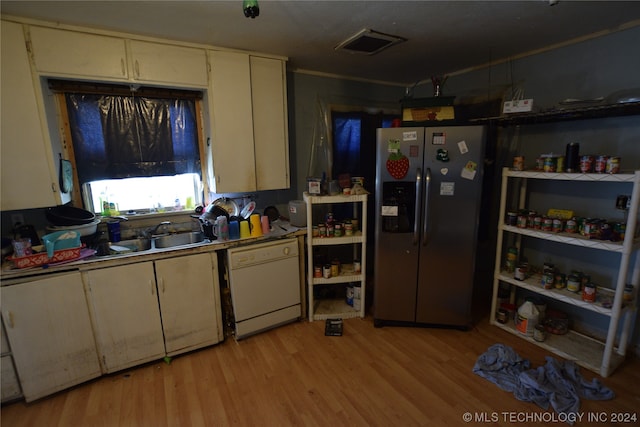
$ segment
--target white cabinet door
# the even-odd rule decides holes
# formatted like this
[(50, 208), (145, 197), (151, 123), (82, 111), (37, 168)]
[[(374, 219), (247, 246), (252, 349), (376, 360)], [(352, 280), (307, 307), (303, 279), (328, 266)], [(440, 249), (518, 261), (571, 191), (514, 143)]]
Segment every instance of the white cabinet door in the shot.
[(52, 206), (60, 204), (60, 195), (57, 191), (53, 161), (48, 141), (45, 137), (41, 123), (22, 26), (12, 22), (2, 21), (1, 30), (1, 67), (0, 76), (1, 106), (0, 183), (1, 187), (0, 210), (4, 211)]
[(206, 87), (208, 83), (206, 51), (202, 49), (131, 40), (130, 45), (133, 61), (133, 78), (140, 81), (156, 83), (169, 83), (173, 85), (195, 87)]
[(204, 253), (194, 255), (156, 261), (156, 269), (158, 290), (165, 341), (166, 352), (170, 356), (217, 343), (222, 339), (221, 311), (219, 297), (219, 290), (216, 254)]
[(99, 376), (100, 368), (86, 299), (80, 272), (55, 276), (51, 276), (25, 283), (2, 287), (2, 315), (23, 392), (27, 402), (37, 399)]
[(250, 60), (251, 68), (251, 81), (256, 170), (256, 176), (257, 190), (267, 190), (289, 188), (289, 154), (287, 120), (286, 78), (284, 61), (270, 58), (251, 56)]
[(213, 170), (215, 177), (215, 187), (213, 191), (218, 193), (256, 191), (254, 140), (253, 122), (251, 98), (251, 80), (249, 55), (235, 52), (210, 51), (211, 75), (209, 99), (212, 121), (211, 125), (212, 139)]
[(0, 357), (0, 372), (1, 394), (1, 401), (4, 402), (18, 398), (22, 395), (19, 383), (15, 371), (12, 358), (10, 355)]
[(109, 373), (150, 361), (161, 359), (165, 353), (154, 271), (152, 262), (140, 263), (89, 271), (87, 275), (87, 280), (96, 335), (96, 342), (104, 373)]
[(125, 40), (120, 38), (33, 26), (30, 30), (31, 45), (35, 66), (39, 73), (51, 75), (66, 75), (92, 78), (124, 80), (128, 77), (126, 58)]

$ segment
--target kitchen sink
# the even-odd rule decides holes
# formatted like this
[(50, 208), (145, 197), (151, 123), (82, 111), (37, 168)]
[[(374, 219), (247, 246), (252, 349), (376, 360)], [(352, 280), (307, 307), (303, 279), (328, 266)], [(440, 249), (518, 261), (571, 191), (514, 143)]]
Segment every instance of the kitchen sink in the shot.
[(158, 236), (153, 238), (155, 243), (155, 248), (167, 248), (184, 245), (202, 242), (206, 236), (201, 232), (184, 232), (186, 233), (181, 233)]
[(133, 252), (140, 252), (148, 250), (152, 247), (151, 243), (151, 239), (147, 238), (140, 237), (135, 239), (124, 240), (111, 244), (114, 245), (130, 249)]

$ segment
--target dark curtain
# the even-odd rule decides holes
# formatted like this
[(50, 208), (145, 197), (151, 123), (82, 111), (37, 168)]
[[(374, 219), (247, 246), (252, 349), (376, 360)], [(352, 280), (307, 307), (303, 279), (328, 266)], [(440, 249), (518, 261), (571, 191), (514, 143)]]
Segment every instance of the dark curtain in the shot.
[(182, 99), (175, 100), (130, 96), (82, 94), (66, 93), (66, 98), (79, 181), (83, 183), (103, 179), (160, 176), (171, 176), (181, 173), (200, 172), (200, 164), (194, 101)]

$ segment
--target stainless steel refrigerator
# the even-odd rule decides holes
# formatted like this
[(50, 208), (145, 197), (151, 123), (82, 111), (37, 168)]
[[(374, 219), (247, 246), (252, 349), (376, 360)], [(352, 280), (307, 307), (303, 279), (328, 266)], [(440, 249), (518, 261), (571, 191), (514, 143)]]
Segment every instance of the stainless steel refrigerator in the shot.
[(471, 308), (482, 183), (486, 128), (482, 126), (451, 126), (447, 127), (405, 128), (386, 128), (377, 130), (377, 149), (375, 199), (375, 232), (373, 309), (374, 325), (397, 324), (438, 325), (465, 328), (471, 325)]

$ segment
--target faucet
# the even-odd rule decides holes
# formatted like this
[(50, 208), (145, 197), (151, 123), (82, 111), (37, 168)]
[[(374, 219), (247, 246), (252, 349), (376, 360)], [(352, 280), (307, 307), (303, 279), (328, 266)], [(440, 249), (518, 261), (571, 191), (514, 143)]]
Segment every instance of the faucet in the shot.
[(172, 223), (169, 221), (162, 221), (152, 229), (151, 228), (150, 235), (152, 237), (157, 234), (157, 232), (160, 227), (169, 225)]

